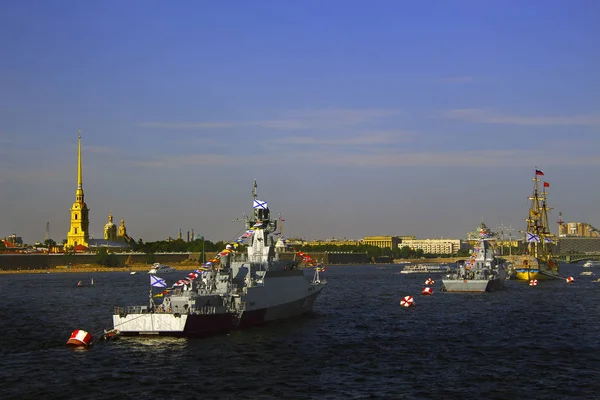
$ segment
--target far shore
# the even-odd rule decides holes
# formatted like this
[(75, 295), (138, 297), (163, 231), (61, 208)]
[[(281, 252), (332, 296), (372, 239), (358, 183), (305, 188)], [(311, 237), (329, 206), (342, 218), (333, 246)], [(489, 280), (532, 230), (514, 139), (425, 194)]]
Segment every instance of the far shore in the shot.
[[(54, 267), (56, 268), (28, 269), (1, 269), (0, 274), (35, 274), (58, 273), (71, 273), (94, 272), (148, 272), (152, 267), (152, 265), (146, 264), (132, 264), (127, 266), (111, 267), (104, 266), (97, 264), (77, 264), (77, 265)], [(178, 270), (194, 270), (199, 264), (185, 263), (170, 263), (168, 264)]]
[[(96, 264), (77, 264), (79, 265), (63, 266), (53, 268), (31, 269), (0, 269), (0, 274), (38, 274), (61, 273), (78, 273), (101, 272), (147, 272), (152, 266), (149, 264), (133, 264), (125, 266), (115, 267), (109, 267)], [(410, 263), (455, 263), (458, 258), (439, 258), (435, 259), (395, 259), (393, 264)], [(171, 266), (178, 270), (185, 270), (183, 271), (193, 270), (199, 266), (199, 264), (190, 262), (185, 262), (181, 263), (167, 263)], [(341, 266), (358, 265), (360, 264), (328, 264), (332, 266)], [(376, 264), (365, 264), (368, 265), (389, 265), (393, 263), (378, 263)]]

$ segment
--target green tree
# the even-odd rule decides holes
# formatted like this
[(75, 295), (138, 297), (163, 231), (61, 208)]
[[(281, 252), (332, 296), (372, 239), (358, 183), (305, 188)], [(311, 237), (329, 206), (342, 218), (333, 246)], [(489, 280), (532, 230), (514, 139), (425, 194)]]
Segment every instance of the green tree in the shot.
[(97, 253), (96, 263), (100, 265), (107, 266), (111, 267), (119, 265), (119, 261), (117, 256), (112, 252), (107, 252), (109, 251), (105, 248), (101, 248), (97, 251), (96, 255)]
[(56, 242), (54, 240), (50, 239), (46, 239), (44, 242), (44, 246), (47, 247), (54, 247), (56, 246)]
[(146, 255), (146, 263), (150, 264), (154, 264), (156, 261), (154, 253), (150, 252), (147, 252)]

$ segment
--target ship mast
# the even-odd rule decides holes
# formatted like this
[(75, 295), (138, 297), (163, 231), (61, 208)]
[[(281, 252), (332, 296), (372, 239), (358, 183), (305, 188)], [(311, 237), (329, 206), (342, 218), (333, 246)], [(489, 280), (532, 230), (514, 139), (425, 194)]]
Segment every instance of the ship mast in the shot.
[(551, 249), (551, 245), (553, 234), (551, 233), (548, 221), (548, 211), (552, 209), (546, 205), (546, 199), (548, 194), (545, 189), (546, 183), (542, 187), (541, 193), (539, 187), (540, 178), (537, 176), (543, 176), (543, 172), (536, 167), (535, 174), (533, 179), (534, 183), (533, 194), (529, 199), (531, 203), (529, 214), (527, 221), (527, 233), (534, 235), (534, 239), (528, 240), (528, 248), (529, 254), (546, 262), (550, 257)]
[(532, 256), (537, 258), (539, 250), (539, 240), (541, 240), (540, 233), (542, 232), (541, 215), (541, 200), (539, 195), (538, 186), (539, 181), (540, 181), (536, 172), (533, 179), (534, 183), (533, 192), (532, 196), (527, 198), (531, 201), (529, 215), (527, 219), (527, 232), (534, 235), (538, 238), (538, 241), (532, 240), (528, 240), (528, 253)]
[(541, 244), (544, 255), (549, 255), (551, 251), (551, 245), (553, 236), (550, 230), (550, 226), (548, 220), (548, 211), (552, 209), (547, 206), (546, 202), (547, 194), (546, 189), (546, 185), (543, 185), (542, 199), (541, 208), (541, 212), (542, 216), (541, 220), (543, 232), (540, 235)]

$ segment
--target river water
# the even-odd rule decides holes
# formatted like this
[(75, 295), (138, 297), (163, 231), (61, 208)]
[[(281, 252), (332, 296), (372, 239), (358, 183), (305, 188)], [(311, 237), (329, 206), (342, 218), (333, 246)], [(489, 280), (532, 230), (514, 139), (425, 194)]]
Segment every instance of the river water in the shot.
[[(203, 339), (153, 339), (125, 338), (112, 342), (100, 342), (85, 350), (75, 350), (64, 345), (74, 329), (84, 329), (96, 335), (111, 326), (112, 307), (148, 303), (149, 279), (147, 274), (109, 273), (79, 273), (0, 276), (1, 321), (0, 340), (0, 396), (3, 400), (31, 398), (48, 399), (359, 399), (581, 399), (600, 398), (600, 283), (591, 282), (599, 277), (579, 276), (581, 264), (561, 266), (563, 276), (575, 276), (575, 282), (543, 281), (535, 288), (524, 282), (506, 281), (506, 289), (495, 293), (465, 294), (439, 292), (442, 277), (434, 275), (433, 296), (421, 296), (425, 275), (399, 274), (401, 266), (367, 266), (329, 267), (325, 275), (329, 282), (312, 315), (262, 327)], [(400, 308), (399, 301), (405, 295), (413, 295), (417, 304), (411, 308)], [(95, 287), (75, 288), (77, 280), (95, 280)], [(186, 275), (182, 270), (176, 279)]]

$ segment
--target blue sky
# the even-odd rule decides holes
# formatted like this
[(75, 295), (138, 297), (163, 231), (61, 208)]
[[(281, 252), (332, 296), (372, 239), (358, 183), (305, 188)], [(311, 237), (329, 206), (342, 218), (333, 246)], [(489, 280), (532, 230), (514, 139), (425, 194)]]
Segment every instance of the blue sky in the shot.
[(285, 218), (284, 235), (309, 239), (352, 238), (381, 234), (462, 238), (484, 218), (491, 228), (501, 225), (524, 229), (534, 168), (543, 169), (550, 186), (551, 220), (586, 221), (600, 228), (598, 175), (600, 170), (600, 4), (596, 1), (299, 1), (32, 1), (7, 0), (0, 3), (0, 236), (16, 233), (28, 242), (45, 239), (46, 221), (50, 222), (50, 236), (58, 242), (67, 236), (69, 211), (75, 197), (77, 129), (82, 129), (84, 191), (90, 211), (90, 234), (99, 238), (111, 210), (117, 221), (124, 216), (130, 235), (150, 242), (193, 230), (213, 241), (235, 238), (243, 226), (232, 221), (251, 210), (251, 184), (257, 178), (259, 197)]

